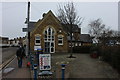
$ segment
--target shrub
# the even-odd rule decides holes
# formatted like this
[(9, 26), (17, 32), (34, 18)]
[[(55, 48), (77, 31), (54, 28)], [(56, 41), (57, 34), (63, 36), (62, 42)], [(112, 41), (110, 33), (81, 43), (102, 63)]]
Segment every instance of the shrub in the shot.
[(101, 54), (103, 58), (103, 60), (109, 63), (110, 64), (120, 72), (120, 51), (119, 53), (120, 46), (102, 46), (101, 50)]
[(75, 46), (77, 47), (73, 47), (73, 52), (76, 53), (90, 53), (90, 50), (91, 46)]

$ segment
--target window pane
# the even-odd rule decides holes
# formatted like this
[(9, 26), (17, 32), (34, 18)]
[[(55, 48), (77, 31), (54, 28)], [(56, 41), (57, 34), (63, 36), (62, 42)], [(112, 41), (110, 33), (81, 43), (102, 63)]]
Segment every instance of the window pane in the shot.
[(50, 31), (48, 35), (51, 35), (51, 33)]
[(51, 52), (54, 52), (54, 48), (51, 48)]
[(52, 34), (54, 34), (54, 30), (52, 30)]
[(36, 43), (40, 43), (40, 40), (36, 40)]
[(51, 47), (54, 47), (54, 45), (55, 44), (51, 43)]
[(47, 35), (43, 36), (46, 38), (47, 38)]
[(62, 38), (59, 38), (59, 40), (62, 40)]
[(51, 40), (54, 41), (54, 39)]
[(45, 41), (45, 49), (47, 47), (47, 43)]
[(40, 39), (40, 36), (36, 36), (36, 39)]
[(54, 38), (54, 36), (51, 37)]
[(50, 38), (50, 36), (47, 37)]
[(47, 52), (50, 52), (50, 48), (49, 47)]
[(47, 31), (45, 31), (45, 34), (47, 34)]
[(51, 32), (51, 29), (49, 27), (48, 31)]
[(48, 39), (49, 42), (51, 39)]
[(63, 37), (62, 36), (58, 36), (58, 45), (63, 45)]
[(59, 40), (58, 43), (61, 44), (62, 44), (62, 40)]

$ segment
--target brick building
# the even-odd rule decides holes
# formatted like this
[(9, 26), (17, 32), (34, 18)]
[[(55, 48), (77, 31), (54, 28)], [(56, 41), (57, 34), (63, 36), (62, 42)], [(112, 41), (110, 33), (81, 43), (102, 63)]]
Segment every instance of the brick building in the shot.
[[(31, 22), (31, 20), (29, 24), (30, 36), (30, 47), (31, 51), (33, 51), (38, 48), (42, 48), (44, 51), (45, 52), (51, 53), (64, 52), (68, 52), (70, 48), (69, 49), (70, 45), (70, 35), (69, 37), (70, 32), (69, 25), (65, 24), (61, 24), (59, 20), (57, 18), (52, 12), (51, 9), (46, 15), (44, 12), (43, 16), (44, 17), (36, 22)], [(78, 44), (76, 45), (82, 44), (80, 43), (84, 41), (81, 41), (80, 37), (81, 33), (81, 29), (76, 25), (75, 24), (73, 30), (72, 28), (73, 32), (73, 41), (72, 39), (73, 45), (76, 44)]]
[(9, 46), (9, 38), (7, 37), (1, 37), (0, 35), (0, 46)]

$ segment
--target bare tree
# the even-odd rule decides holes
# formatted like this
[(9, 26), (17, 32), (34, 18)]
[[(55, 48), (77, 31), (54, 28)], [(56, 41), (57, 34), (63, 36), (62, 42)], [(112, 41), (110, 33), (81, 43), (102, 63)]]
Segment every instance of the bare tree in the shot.
[(70, 24), (74, 25), (75, 24), (79, 26), (81, 25), (83, 21), (81, 20), (83, 20), (81, 16), (80, 18), (77, 14), (76, 10), (74, 6), (74, 3), (73, 2), (69, 2), (63, 6), (59, 5), (58, 10), (58, 14), (57, 12), (58, 19), (62, 22), (60, 23), (66, 24)]
[(110, 41), (109, 40), (114, 38), (115, 41), (115, 39), (118, 40), (120, 36), (120, 33), (117, 31), (111, 30), (110, 28), (106, 28), (105, 26), (106, 25), (102, 23), (101, 19), (96, 19), (98, 20), (91, 21), (89, 25), (88, 24), (89, 28), (89, 32), (92, 37), (94, 42), (96, 43), (103, 42), (101, 43), (105, 45), (106, 41)]
[(78, 16), (76, 10), (74, 6), (74, 3), (73, 2), (69, 2), (63, 6), (59, 5), (57, 14), (59, 21), (63, 24), (65, 24), (70, 25), (65, 27), (71, 27), (69, 29), (71, 30), (69, 30), (71, 42), (71, 52), (70, 57), (74, 57), (72, 55), (72, 32), (73, 34), (72, 30), (75, 24), (76, 25), (80, 26), (82, 24), (83, 20), (82, 18)]
[(111, 36), (114, 37), (120, 37), (120, 32), (118, 31), (112, 30), (112, 32)]
[(99, 41), (99, 36), (100, 38), (103, 33), (104, 33), (105, 29), (105, 24), (102, 24), (102, 23), (101, 19), (96, 19), (98, 20), (91, 21), (89, 25), (88, 23), (89, 28), (89, 32), (92, 37), (93, 37), (93, 41), (96, 43), (100, 42)]

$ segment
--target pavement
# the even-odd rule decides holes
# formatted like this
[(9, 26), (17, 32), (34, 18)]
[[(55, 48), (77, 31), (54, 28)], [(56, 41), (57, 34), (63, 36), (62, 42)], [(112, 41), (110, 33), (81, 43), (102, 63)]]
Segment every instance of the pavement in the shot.
[[(79, 78), (77, 79), (82, 78), (112, 78), (110, 79), (115, 78), (115, 79), (120, 77), (119, 76), (119, 75), (115, 69), (114, 69), (108, 64), (102, 61), (99, 61), (99, 59), (95, 59), (91, 58), (89, 54), (75, 54), (73, 55), (77, 58), (67, 58), (69, 55), (69, 53), (59, 54), (55, 53), (57, 54), (52, 54), (52, 70), (51, 70), (53, 73), (53, 78), (61, 78), (61, 64), (66, 64), (65, 71), (65, 78)], [(19, 78), (23, 80), (25, 79), (30, 80), (32, 76), (31, 75), (31, 71), (28, 67), (27, 69), (26, 63), (27, 65), (27, 60), (25, 57), (23, 60), (23, 66), (22, 68), (18, 68), (17, 64), (17, 60), (15, 57), (12, 62), (4, 69), (3, 70), (3, 76), (2, 74), (3, 79), (10, 79), (14, 80), (15, 78), (15, 80)], [(5, 69), (9, 69), (7, 73), (5, 73)], [(33, 76), (33, 71), (32, 74)], [(9, 71), (10, 70), (12, 71)]]
[(112, 66), (107, 63), (103, 61), (101, 61), (97, 58), (98, 59), (91, 58), (89, 54), (75, 54), (76, 58), (72, 63), (71, 61), (70, 67), (71, 71), (70, 69), (70, 78), (107, 78), (111, 79), (109, 78), (114, 79), (112, 78), (117, 79), (119, 78), (119, 75), (117, 71), (111, 67)]
[(25, 79), (26, 80), (26, 79), (30, 80), (31, 76), (31, 72), (29, 68), (28, 69), (26, 65), (28, 61), (25, 57), (23, 60), (23, 64), (22, 68), (18, 68), (17, 62), (17, 58), (16, 57), (13, 59), (14, 60), (10, 62), (2, 71), (2, 76), (3, 80), (6, 79), (4, 80), (9, 79), (15, 80), (20, 78), (21, 79)]
[(55, 69), (56, 73), (56, 78), (61, 78), (61, 64), (66, 64), (65, 73), (65, 78), (79, 78), (77, 79), (83, 78), (87, 78), (85, 79), (89, 78), (91, 79), (92, 78), (96, 79), (97, 78), (101, 78), (101, 79), (105, 78), (113, 80), (111, 79), (114, 79), (115, 80), (119, 78), (120, 80), (119, 74), (116, 70), (111, 67), (112, 66), (107, 63), (103, 61), (100, 61), (98, 58), (96, 59), (90, 57), (90, 54), (83, 54), (77, 53), (72, 56), (74, 56), (77, 58), (66, 58), (70, 55), (68, 54), (59, 54), (55, 55), (55, 53), (52, 57), (53, 62), (52, 64), (54, 68), (53, 67), (53, 72)]

